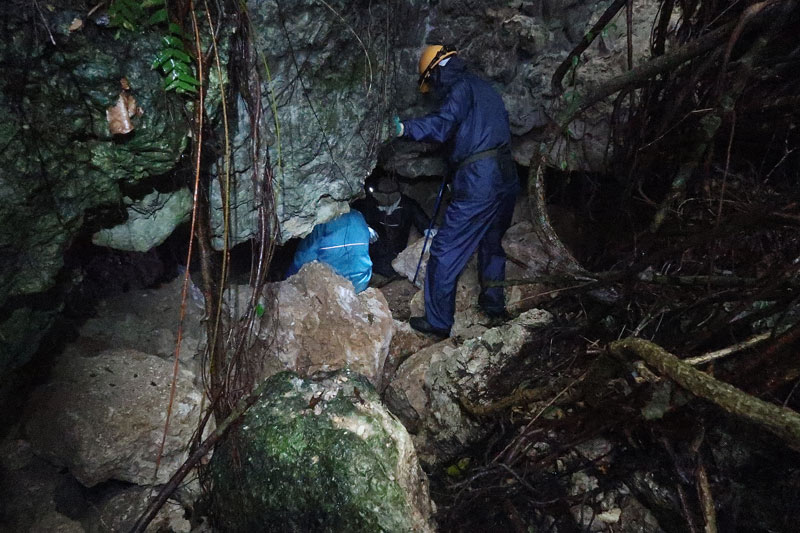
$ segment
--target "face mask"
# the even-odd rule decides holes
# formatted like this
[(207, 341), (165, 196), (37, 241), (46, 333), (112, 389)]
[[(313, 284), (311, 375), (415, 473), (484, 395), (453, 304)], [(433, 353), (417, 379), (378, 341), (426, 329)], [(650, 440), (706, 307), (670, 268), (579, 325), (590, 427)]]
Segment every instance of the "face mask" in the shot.
[(400, 199), (400, 192), (384, 193), (375, 191), (371, 193), (377, 202), (381, 205), (385, 206), (392, 205)]

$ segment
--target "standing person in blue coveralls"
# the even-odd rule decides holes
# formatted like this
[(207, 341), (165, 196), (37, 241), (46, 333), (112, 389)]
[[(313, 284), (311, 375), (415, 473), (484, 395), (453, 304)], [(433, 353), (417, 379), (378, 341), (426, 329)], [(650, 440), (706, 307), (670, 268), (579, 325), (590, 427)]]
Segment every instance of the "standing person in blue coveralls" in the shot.
[(419, 63), (419, 89), (424, 94), (432, 87), (435, 94), (442, 102), (438, 110), (420, 118), (400, 121), (398, 116), (393, 118), (396, 136), (417, 141), (449, 142), (452, 147), (450, 162), (454, 170), (452, 199), (445, 213), (444, 220), (432, 242), (425, 282), (425, 316), (410, 318), (411, 328), (442, 337), (449, 336), (454, 320), (456, 282), (474, 251), (478, 250), (479, 272), (482, 288), (478, 305), (491, 317), (506, 316), (503, 287), (499, 286), (487, 288), (485, 282), (505, 280), (505, 254), (500, 241), (510, 224), (520, 184), (510, 150), (510, 130), (507, 110), (500, 96), (489, 83), (468, 72), (464, 61), (457, 57), (457, 51), (441, 45), (431, 45), (423, 50)]
[(297, 273), (304, 264), (315, 260), (329, 264), (334, 271), (351, 281), (357, 294), (367, 288), (372, 274), (372, 262), (369, 255), (370, 230), (362, 214), (354, 209), (327, 222), (316, 225), (310, 234), (301, 241), (296, 250), (292, 263), (287, 271), (287, 277)]

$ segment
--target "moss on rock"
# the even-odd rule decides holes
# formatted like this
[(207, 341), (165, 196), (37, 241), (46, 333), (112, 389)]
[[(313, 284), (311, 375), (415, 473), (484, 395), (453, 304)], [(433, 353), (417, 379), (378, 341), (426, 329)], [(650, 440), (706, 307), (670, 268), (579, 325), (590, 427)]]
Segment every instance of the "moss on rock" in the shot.
[[(3, 6), (0, 29), (5, 37), (0, 44), (0, 60), (5, 68), (0, 81), (0, 280), (0, 331), (16, 328), (8, 318), (14, 309), (8, 301), (19, 302), (26, 298), (37, 298), (37, 316), (43, 319), (62, 303), (40, 296), (47, 291), (65, 294), (64, 280), (73, 278), (63, 272), (63, 254), (83, 229), (87, 211), (120, 212), (124, 188), (130, 188), (150, 177), (162, 175), (172, 170), (187, 145), (188, 123), (181, 98), (163, 92), (161, 75), (149, 66), (160, 45), (160, 32), (120, 32), (94, 23), (80, 11), (70, 10), (68, 1), (38, 12), (15, 0)], [(111, 136), (105, 110), (119, 98), (122, 78), (126, 78), (141, 113), (132, 118), (135, 130), (124, 136)], [(20, 365), (36, 350), (35, 332), (19, 332), (18, 338), (32, 341), (0, 344), (0, 371)], [(52, 30), (54, 42), (42, 37), (39, 29), (44, 20)], [(85, 19), (80, 31), (67, 30), (74, 18)], [(49, 327), (46, 319), (34, 322), (40, 333)]]
[(219, 526), (225, 531), (338, 532), (429, 531), (430, 506), (425, 479), (419, 468), (409, 437), (402, 425), (386, 411), (369, 382), (360, 375), (344, 370), (320, 382), (305, 380), (288, 371), (271, 377), (267, 391), (247, 413), (239, 426), (215, 452), (210, 467), (213, 482), (212, 509)]

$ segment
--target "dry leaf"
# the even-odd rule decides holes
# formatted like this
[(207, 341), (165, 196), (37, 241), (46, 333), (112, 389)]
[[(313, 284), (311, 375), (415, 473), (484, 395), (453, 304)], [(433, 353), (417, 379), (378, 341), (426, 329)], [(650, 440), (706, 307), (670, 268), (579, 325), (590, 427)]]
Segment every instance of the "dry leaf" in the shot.
[(123, 91), (127, 91), (131, 89), (129, 82), (126, 77), (122, 77), (120, 80), (120, 84)]
[(83, 20), (79, 18), (74, 18), (68, 29), (69, 29), (70, 33), (78, 30), (82, 28), (83, 24)]
[(115, 105), (106, 109), (106, 113), (109, 129), (112, 135), (130, 133), (134, 128), (130, 118), (136, 114), (138, 109), (135, 98), (126, 92), (121, 92)]

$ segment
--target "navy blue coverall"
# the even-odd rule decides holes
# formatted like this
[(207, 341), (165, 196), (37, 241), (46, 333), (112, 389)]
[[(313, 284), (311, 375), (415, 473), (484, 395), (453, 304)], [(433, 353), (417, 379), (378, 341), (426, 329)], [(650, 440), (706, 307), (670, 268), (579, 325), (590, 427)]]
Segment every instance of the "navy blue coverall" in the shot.
[[(449, 331), (454, 322), (456, 282), (471, 256), (477, 248), (482, 289), (479, 303), (486, 313), (499, 315), (505, 312), (503, 287), (485, 288), (485, 282), (505, 280), (505, 253), (500, 242), (510, 224), (520, 184), (510, 152), (510, 131), (507, 111), (500, 96), (487, 82), (468, 72), (465, 64), (459, 57), (452, 57), (445, 66), (437, 66), (431, 77), (434, 90), (444, 98), (439, 110), (420, 118), (403, 121), (403, 137), (417, 141), (451, 142), (450, 163), (457, 168), (453, 177), (453, 194), (442, 224), (432, 242), (425, 282), (425, 305), (427, 322), (435, 328)], [(499, 148), (492, 156), (482, 157), (480, 153)]]

